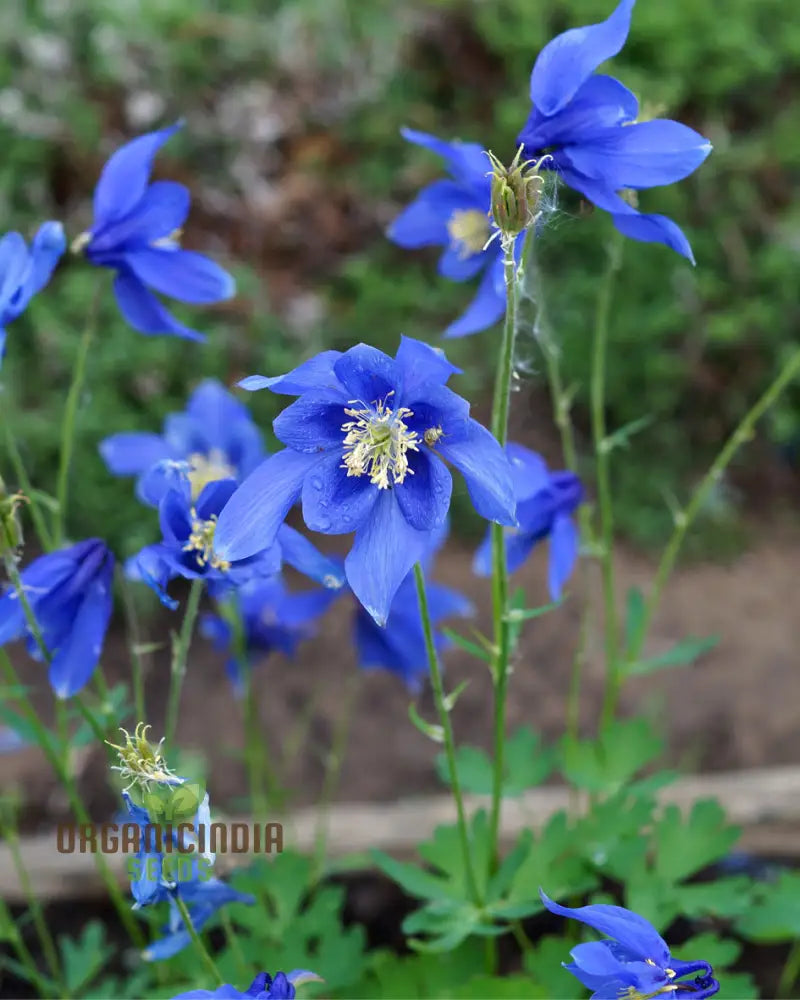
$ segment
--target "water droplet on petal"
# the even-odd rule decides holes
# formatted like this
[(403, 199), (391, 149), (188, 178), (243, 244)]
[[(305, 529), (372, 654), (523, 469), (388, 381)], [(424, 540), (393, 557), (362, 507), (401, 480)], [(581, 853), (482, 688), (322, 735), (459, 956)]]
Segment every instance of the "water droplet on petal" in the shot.
[(312, 487), (317, 490), (321, 490), (323, 485), (322, 478), (318, 475), (313, 475), (310, 480)]

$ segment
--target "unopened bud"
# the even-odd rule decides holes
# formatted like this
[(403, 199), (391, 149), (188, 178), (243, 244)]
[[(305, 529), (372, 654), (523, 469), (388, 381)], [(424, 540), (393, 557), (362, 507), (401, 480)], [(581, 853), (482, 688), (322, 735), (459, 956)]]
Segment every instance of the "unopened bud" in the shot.
[(21, 492), (9, 495), (1, 476), (0, 478), (0, 555), (9, 555), (14, 556), (24, 542), (21, 521), (17, 512), (22, 503), (30, 502)]
[(530, 226), (537, 219), (537, 207), (544, 183), (544, 179), (539, 173), (539, 168), (544, 157), (536, 161), (532, 160), (521, 162), (523, 147), (520, 146), (510, 167), (506, 168), (492, 152), (487, 153), (492, 166), (491, 199), (491, 209), (495, 224), (502, 234), (515, 236)]

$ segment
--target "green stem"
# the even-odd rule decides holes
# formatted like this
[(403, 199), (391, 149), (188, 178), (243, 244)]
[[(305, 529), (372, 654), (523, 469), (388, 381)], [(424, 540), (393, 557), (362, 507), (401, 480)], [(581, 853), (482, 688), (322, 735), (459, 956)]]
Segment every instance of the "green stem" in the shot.
[(99, 302), (100, 290), (98, 286), (91, 302), (86, 324), (79, 344), (66, 403), (62, 431), (56, 497), (58, 503), (54, 543), (55, 547), (59, 546), (64, 539), (68, 498), (69, 476), (75, 436), (76, 419), (85, 376), (86, 364), (96, 325)]
[(323, 786), (317, 809), (317, 827), (315, 835), (314, 863), (312, 869), (312, 884), (316, 884), (321, 878), (324, 870), (327, 850), (328, 818), (331, 804), (335, 796), (342, 770), (348, 738), (361, 684), (361, 673), (352, 673), (346, 682), (345, 703), (333, 735), (331, 749), (327, 760)]
[(783, 998), (791, 997), (793, 988), (800, 974), (800, 941), (795, 940), (791, 946), (782, 970), (777, 988), (777, 996)]
[(606, 369), (609, 318), (615, 279), (621, 267), (623, 236), (615, 230), (609, 246), (606, 270), (600, 288), (595, 315), (591, 379), (591, 420), (595, 455), (601, 544), (600, 553), (604, 610), (605, 660), (605, 692), (601, 720), (604, 726), (611, 722), (616, 705), (616, 695), (619, 685), (619, 642), (615, 592), (613, 540), (614, 525), (605, 409)]
[[(489, 833), (490, 856), (492, 867), (498, 863), (504, 771), (504, 757), (506, 738), (506, 715), (510, 658), (510, 630), (506, 618), (508, 606), (508, 578), (504, 527), (496, 523), (491, 523), (493, 631), (496, 654), (492, 672), (494, 708), (494, 748), (492, 794)], [(504, 243), (504, 272), (507, 304), (495, 383), (491, 420), (491, 432), (505, 450), (508, 433), (508, 419), (517, 325), (517, 305), (518, 291), (513, 239)]]
[[(36, 741), (66, 792), (71, 807), (79, 823), (86, 826), (91, 825), (90, 817), (81, 799), (74, 780), (60, 754), (56, 752), (51, 735), (44, 726), (32, 706), (26, 701), (20, 701), (24, 716), (34, 733)], [(144, 939), (141, 928), (131, 914), (130, 905), (123, 897), (120, 888), (108, 866), (103, 854), (98, 852), (93, 855), (96, 864), (110, 897), (118, 912), (121, 920), (135, 945), (139, 948), (144, 947)], [(0, 647), (0, 662), (9, 684), (19, 687), (22, 683), (7, 654)]]
[(117, 573), (122, 595), (128, 643), (132, 660), (132, 685), (134, 694), (135, 716), (137, 721), (143, 721), (146, 717), (146, 708), (144, 678), (145, 674), (145, 667), (140, 650), (140, 628), (133, 595), (122, 570), (118, 566)]
[(455, 743), (450, 716), (445, 697), (426, 592), (424, 572), (420, 563), (414, 565), (415, 580), (434, 699), (441, 726), (449, 775), (457, 812), (457, 823), (464, 861), (467, 889), (472, 901), (477, 905), (482, 905), (474, 868), (464, 804), (456, 766)]
[(51, 975), (58, 984), (60, 991), (59, 995), (67, 998), (71, 996), (64, 979), (55, 943), (46, 921), (41, 903), (33, 891), (29, 876), (19, 849), (19, 839), (14, 826), (0, 819), (0, 831), (8, 845), (21, 887), (24, 892), (45, 960)]
[(52, 538), (36, 498), (10, 425), (5, 418), (2, 422), (4, 427), (7, 450), (20, 488), (30, 502), (29, 508), (39, 542), (46, 551), (52, 550)]
[(181, 628), (172, 657), (170, 680), (165, 728), (165, 745), (170, 748), (175, 735), (182, 687), (187, 665), (187, 660), (204, 586), (203, 578), (197, 578), (192, 581)]
[(177, 891), (173, 897), (192, 941), (204, 965), (213, 979), (217, 987), (224, 985), (224, 981), (214, 961), (193, 924), (191, 917), (185, 903)]
[(59, 983), (58, 994), (51, 994), (47, 982), (41, 974), (31, 953), (25, 944), (15, 921), (7, 904), (0, 898), (0, 929), (3, 933), (3, 940), (9, 940), (16, 953), (21, 965), (25, 968), (26, 973), (31, 983), (35, 985), (40, 997), (46, 997), (50, 995), (65, 996)]
[(227, 907), (223, 906), (220, 910), (220, 918), (228, 946), (233, 954), (237, 967), (237, 971), (238, 977), (244, 980), (250, 975), (251, 968), (245, 956)]
[(709, 496), (742, 445), (751, 439), (756, 425), (761, 418), (775, 403), (781, 394), (794, 379), (800, 377), (800, 349), (797, 349), (773, 381), (748, 412), (730, 436), (696, 489), (684, 511), (675, 520), (675, 526), (658, 566), (654, 582), (646, 603), (645, 612), (628, 654), (629, 661), (634, 662), (640, 654), (653, 616), (657, 609), (685, 538)]

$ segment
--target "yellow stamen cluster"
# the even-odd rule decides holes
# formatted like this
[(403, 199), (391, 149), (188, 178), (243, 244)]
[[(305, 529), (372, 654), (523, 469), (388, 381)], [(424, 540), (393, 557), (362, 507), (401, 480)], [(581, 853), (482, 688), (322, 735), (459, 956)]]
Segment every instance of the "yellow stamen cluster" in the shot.
[(219, 449), (212, 449), (207, 455), (200, 453), (194, 453), (188, 458), (189, 468), (188, 478), (191, 486), (191, 496), (192, 502), (196, 500), (206, 485), (224, 478), (236, 478), (236, 469), (226, 461), (226, 455)]
[(490, 231), (490, 215), (477, 209), (456, 210), (450, 218), (447, 224), (447, 228), (451, 243), (457, 251), (461, 259), (466, 259), (483, 251), (489, 239)]
[(187, 542), (183, 547), (184, 551), (197, 553), (196, 557), (198, 562), (203, 566), (208, 565), (213, 569), (217, 569), (225, 572), (229, 570), (231, 565), (229, 561), (222, 559), (213, 552), (214, 538), (217, 521), (216, 514), (206, 521), (197, 517), (196, 509), (192, 506), (191, 510), (192, 524), (192, 530)]
[(413, 416), (413, 412), (404, 406), (392, 411), (385, 400), (373, 402), (373, 407), (363, 405), (359, 409), (345, 408), (345, 414), (356, 419), (345, 422), (341, 429), (345, 432), (343, 468), (347, 468), (347, 475), (357, 477), (368, 474), (371, 483), (381, 489), (388, 489), (392, 485), (401, 485), (406, 476), (414, 471), (409, 468), (407, 450), (419, 451), (419, 439), (416, 432), (408, 430), (403, 418)]
[(125, 742), (122, 746), (106, 741), (106, 743), (118, 752), (120, 764), (112, 766), (111, 769), (119, 772), (129, 783), (128, 788), (138, 784), (148, 790), (150, 783), (166, 783), (173, 784), (180, 783), (182, 779), (175, 775), (166, 765), (161, 750), (164, 738), (155, 746), (147, 739), (146, 734), (151, 727), (139, 721), (132, 737), (124, 728), (119, 727), (125, 738)]

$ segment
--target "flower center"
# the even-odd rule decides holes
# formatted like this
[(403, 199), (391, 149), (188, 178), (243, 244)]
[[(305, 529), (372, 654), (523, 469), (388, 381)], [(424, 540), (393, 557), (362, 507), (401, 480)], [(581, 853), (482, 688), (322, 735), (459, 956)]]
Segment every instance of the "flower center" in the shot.
[(489, 238), (490, 230), (490, 222), (488, 214), (476, 209), (454, 211), (448, 222), (447, 227), (452, 246), (457, 250), (461, 258), (465, 259), (483, 251)]
[(403, 419), (414, 414), (404, 406), (392, 411), (385, 399), (359, 409), (345, 408), (345, 414), (355, 419), (343, 423), (341, 430), (345, 432), (342, 467), (347, 469), (347, 477), (368, 474), (371, 483), (382, 489), (388, 489), (392, 485), (401, 485), (407, 474), (414, 474), (408, 464), (407, 450), (419, 451), (417, 433), (409, 430)]
[(183, 232), (182, 228), (177, 228), (168, 235), (155, 240), (150, 243), (151, 247), (162, 249), (178, 249)]
[(222, 559), (213, 553), (213, 546), (217, 520), (217, 515), (213, 515), (209, 520), (198, 519), (195, 508), (191, 507), (192, 529), (187, 542), (183, 547), (184, 551), (195, 552), (197, 561), (201, 566), (205, 566), (225, 572), (229, 570), (231, 565), (229, 561)]
[(205, 486), (212, 482), (227, 478), (236, 478), (236, 469), (226, 461), (226, 455), (219, 449), (213, 449), (206, 455), (199, 453), (194, 453), (188, 458), (189, 468), (188, 478), (191, 486), (191, 496), (192, 502), (196, 500)]

